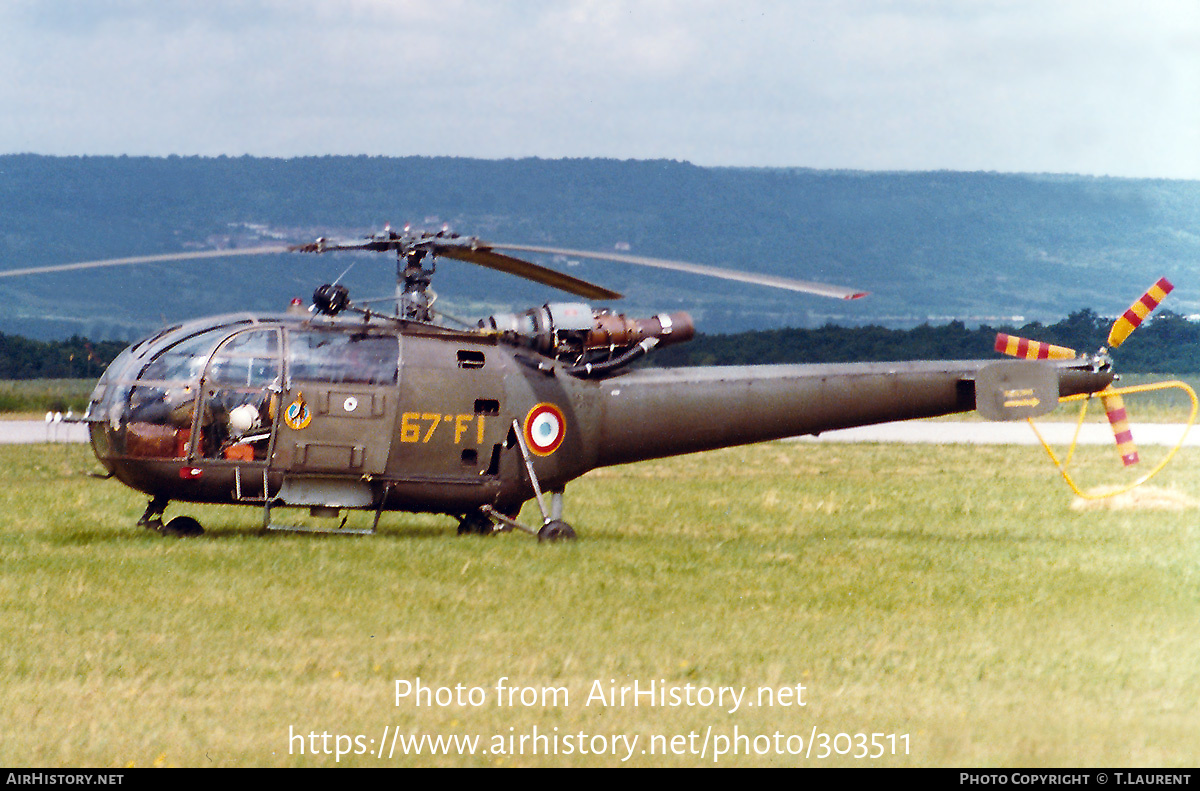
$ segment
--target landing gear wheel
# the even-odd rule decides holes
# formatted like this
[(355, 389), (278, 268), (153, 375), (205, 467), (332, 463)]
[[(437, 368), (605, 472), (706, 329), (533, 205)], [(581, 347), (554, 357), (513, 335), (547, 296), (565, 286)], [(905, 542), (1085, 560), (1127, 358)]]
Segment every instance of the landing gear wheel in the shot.
[(490, 535), (496, 530), (491, 519), (490, 519), (481, 512), (477, 510), (468, 513), (461, 518), (458, 528), (458, 535)]
[(576, 536), (575, 532), (569, 524), (561, 520), (552, 520), (548, 522), (538, 531), (537, 535), (539, 542), (548, 542), (567, 541), (574, 540)]
[(195, 537), (203, 534), (204, 530), (198, 521), (193, 518), (185, 516), (180, 516), (172, 519), (160, 528), (160, 532), (164, 535), (181, 538)]

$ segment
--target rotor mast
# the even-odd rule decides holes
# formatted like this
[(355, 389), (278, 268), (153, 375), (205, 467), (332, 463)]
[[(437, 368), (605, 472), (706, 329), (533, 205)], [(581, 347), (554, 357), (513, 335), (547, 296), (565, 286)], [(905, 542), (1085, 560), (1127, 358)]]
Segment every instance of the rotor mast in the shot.
[(436, 294), (430, 286), (436, 267), (435, 255), (428, 255), (431, 267), (424, 269), (423, 262), (427, 255), (426, 249), (397, 249), (396, 280), (396, 294), (397, 316), (406, 320), (429, 322), (433, 320), (432, 306), (436, 299)]

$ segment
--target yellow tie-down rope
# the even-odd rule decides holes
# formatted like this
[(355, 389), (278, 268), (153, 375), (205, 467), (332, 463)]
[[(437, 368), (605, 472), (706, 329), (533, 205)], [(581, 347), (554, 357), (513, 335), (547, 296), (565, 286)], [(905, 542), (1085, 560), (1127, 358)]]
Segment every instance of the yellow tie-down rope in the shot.
[[(1184, 382), (1173, 380), (1156, 383), (1116, 388), (1109, 387), (1098, 393), (1085, 393), (1061, 398), (1060, 403), (1079, 401), (1083, 402), (1073, 437), (1065, 461), (1060, 461), (1032, 420), (1027, 419), (1039, 440), (1064, 479), (1077, 496), (1086, 499), (1097, 500), (1125, 493), (1146, 482), (1166, 466), (1181, 448), (1191, 427), (1195, 422), (1200, 402), (1192, 388)], [(1092, 398), (1148, 392), (1171, 388), (1184, 390), (1191, 402), (1190, 415), (1177, 443), (1159, 464), (1132, 483), (1117, 489), (1097, 494), (1089, 494), (1080, 490), (1067, 470), (1077, 446), (1080, 431), (1086, 416), (1088, 403)]]

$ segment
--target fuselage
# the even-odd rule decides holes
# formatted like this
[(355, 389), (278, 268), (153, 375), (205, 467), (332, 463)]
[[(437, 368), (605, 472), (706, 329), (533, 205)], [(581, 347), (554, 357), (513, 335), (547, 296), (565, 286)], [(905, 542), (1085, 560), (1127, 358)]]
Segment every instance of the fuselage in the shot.
[[(510, 514), (534, 495), (533, 477), (550, 492), (597, 467), (876, 423), (974, 410), (976, 375), (989, 361), (754, 366), (632, 370), (596, 379), (574, 377), (563, 364), (530, 350), (507, 345), (493, 334), (449, 330), (417, 322), (239, 314), (177, 325), (131, 347), (115, 360), (97, 386), (86, 417), (97, 457), (119, 480), (136, 489), (171, 500), (463, 513), (487, 504)], [(1111, 374), (1065, 363), (1057, 366), (1060, 395), (1100, 391), (1112, 380)]]

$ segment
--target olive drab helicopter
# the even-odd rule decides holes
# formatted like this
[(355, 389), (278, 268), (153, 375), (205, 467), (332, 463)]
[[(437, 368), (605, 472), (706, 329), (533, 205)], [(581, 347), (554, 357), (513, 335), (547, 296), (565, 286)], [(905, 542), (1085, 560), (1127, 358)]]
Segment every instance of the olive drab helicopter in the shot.
[[(614, 300), (621, 294), (509, 254), (560, 254), (665, 268), (842, 299), (861, 298), (862, 291), (640, 256), (489, 242), (452, 233), (385, 230), (358, 240), (319, 239), (304, 245), (116, 259), (2, 273), (24, 274), (127, 263), (272, 252), (371, 251), (396, 254), (396, 292), (390, 313), (354, 303), (339, 282), (317, 287), (310, 307), (297, 303), (278, 315), (233, 314), (172, 325), (122, 351), (99, 380), (84, 416), (95, 454), (110, 476), (152, 498), (138, 524), (180, 537), (204, 532), (192, 517), (163, 518), (169, 502), (244, 504), (261, 509), (265, 529), (298, 529), (274, 521), (280, 508), (308, 508), (313, 515), (335, 517), (354, 509), (375, 513), (370, 529), (322, 528), (321, 532), (374, 533), (385, 510), (453, 515), (465, 535), (520, 529), (547, 541), (575, 537), (564, 517), (564, 490), (569, 482), (600, 467), (864, 425), (978, 410), (985, 418), (1012, 421), (1054, 410), (1061, 398), (1108, 392), (1114, 377), (1108, 351), (1075, 357), (1020, 338), (997, 350), (1035, 359), (718, 367), (659, 369), (631, 365), (661, 347), (693, 337), (693, 322), (685, 312), (635, 319), (581, 302), (551, 302), (521, 313), (491, 315), (476, 325), (450, 326), (436, 308), (431, 282), (440, 256), (515, 274), (589, 300)], [(536, 500), (542, 523), (528, 527), (518, 520), (522, 505)]]

